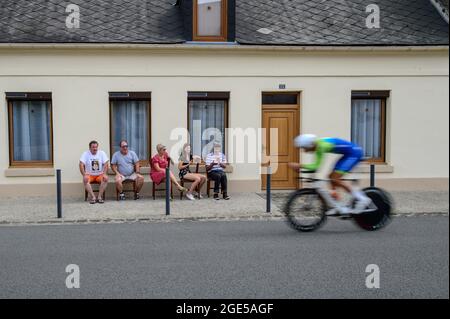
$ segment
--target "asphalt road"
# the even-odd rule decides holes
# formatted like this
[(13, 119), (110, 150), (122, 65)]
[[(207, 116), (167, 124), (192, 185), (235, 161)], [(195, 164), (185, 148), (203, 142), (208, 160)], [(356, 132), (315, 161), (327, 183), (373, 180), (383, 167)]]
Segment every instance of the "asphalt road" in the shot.
[[(396, 218), (388, 228), (376, 233), (363, 232), (349, 221), (330, 220), (320, 231), (309, 234), (296, 233), (283, 222), (246, 221), (224, 222), (182, 222), (169, 223), (0, 227), (0, 298), (241, 298), (449, 298), (449, 217)], [(366, 266), (375, 263), (380, 269), (380, 289), (366, 288)], [(80, 270), (80, 289), (66, 288), (66, 267), (70, 264), (77, 264)]]

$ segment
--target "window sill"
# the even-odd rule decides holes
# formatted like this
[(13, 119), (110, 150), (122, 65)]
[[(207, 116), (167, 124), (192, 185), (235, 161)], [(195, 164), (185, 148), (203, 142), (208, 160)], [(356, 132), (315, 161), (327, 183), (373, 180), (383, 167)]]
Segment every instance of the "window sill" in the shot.
[[(150, 175), (150, 167), (141, 167), (140, 170), (141, 175)], [(114, 176), (116, 174), (112, 171), (111, 167), (109, 170), (108, 168), (108, 175)]]
[(5, 170), (5, 176), (8, 177), (40, 177), (51, 176), (55, 176), (55, 169), (51, 168), (9, 168)]
[[(150, 175), (150, 171), (151, 171), (150, 167), (141, 167), (141, 175)], [(225, 170), (226, 173), (232, 174), (234, 170), (233, 166), (229, 164)], [(202, 174), (206, 173), (206, 169), (204, 165), (200, 165), (198, 174), (199, 173), (203, 173)], [(191, 172), (195, 173), (196, 169), (196, 165), (194, 164), (195, 165), (191, 165), (190, 170), (191, 168)], [(108, 170), (108, 175), (114, 176), (115, 174), (111, 169)]]
[[(226, 172), (224, 173), (232, 174), (234, 170), (234, 169), (232, 165), (228, 165), (224, 171)], [(204, 164), (199, 166), (199, 169), (198, 173), (206, 173), (206, 168)], [(195, 173), (196, 171), (196, 164), (194, 164), (190, 166), (190, 168), (191, 172)]]
[[(390, 165), (382, 163), (380, 164), (375, 164), (375, 172), (378, 173), (393, 173), (394, 171), (394, 167)], [(363, 164), (353, 170), (353, 173), (370, 173), (370, 164)]]

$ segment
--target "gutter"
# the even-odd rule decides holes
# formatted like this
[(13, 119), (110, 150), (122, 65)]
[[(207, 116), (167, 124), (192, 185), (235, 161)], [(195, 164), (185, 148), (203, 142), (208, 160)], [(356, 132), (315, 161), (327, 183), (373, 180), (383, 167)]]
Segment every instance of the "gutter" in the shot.
[(223, 51), (256, 52), (449, 52), (449, 45), (411, 46), (286, 46), (264, 45), (240, 45), (235, 43), (229, 44), (192, 43), (182, 44), (132, 44), (110, 43), (0, 43), (0, 49), (47, 49), (70, 50), (93, 50), (121, 49), (159, 51)]
[(438, 11), (439, 13), (445, 21), (449, 24), (449, 13), (446, 7), (438, 0), (430, 0), (430, 1)]

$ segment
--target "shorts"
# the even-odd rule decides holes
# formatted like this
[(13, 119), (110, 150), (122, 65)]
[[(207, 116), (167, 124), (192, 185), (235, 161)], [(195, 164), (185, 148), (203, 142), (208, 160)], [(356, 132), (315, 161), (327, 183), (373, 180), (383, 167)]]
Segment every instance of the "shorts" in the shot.
[(104, 174), (103, 174), (96, 176), (88, 175), (88, 180), (89, 184), (100, 184), (102, 183)]
[(354, 148), (352, 152), (349, 154), (344, 155), (336, 164), (334, 170), (336, 172), (343, 174), (347, 174), (361, 162), (363, 158), (363, 152), (361, 148)]
[(123, 176), (122, 178), (122, 182), (129, 180), (132, 181), (136, 181), (138, 176), (137, 175), (136, 173), (131, 174), (133, 175), (127, 176)]

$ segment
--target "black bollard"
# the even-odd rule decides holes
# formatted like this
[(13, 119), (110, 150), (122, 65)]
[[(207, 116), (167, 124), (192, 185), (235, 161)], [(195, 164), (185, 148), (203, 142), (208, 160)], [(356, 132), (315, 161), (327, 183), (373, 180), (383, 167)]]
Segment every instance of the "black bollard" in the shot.
[(169, 216), (170, 214), (170, 185), (171, 187), (170, 178), (170, 169), (168, 166), (166, 169), (166, 216)]
[(57, 172), (57, 218), (61, 219), (62, 217), (62, 196), (61, 177), (61, 169), (57, 169), (56, 174)]
[(370, 185), (371, 187), (375, 187), (375, 165), (373, 164), (371, 164), (370, 169)]
[(271, 213), (271, 167), (267, 167), (267, 174), (266, 179), (267, 183), (266, 188), (266, 211), (267, 213)]

